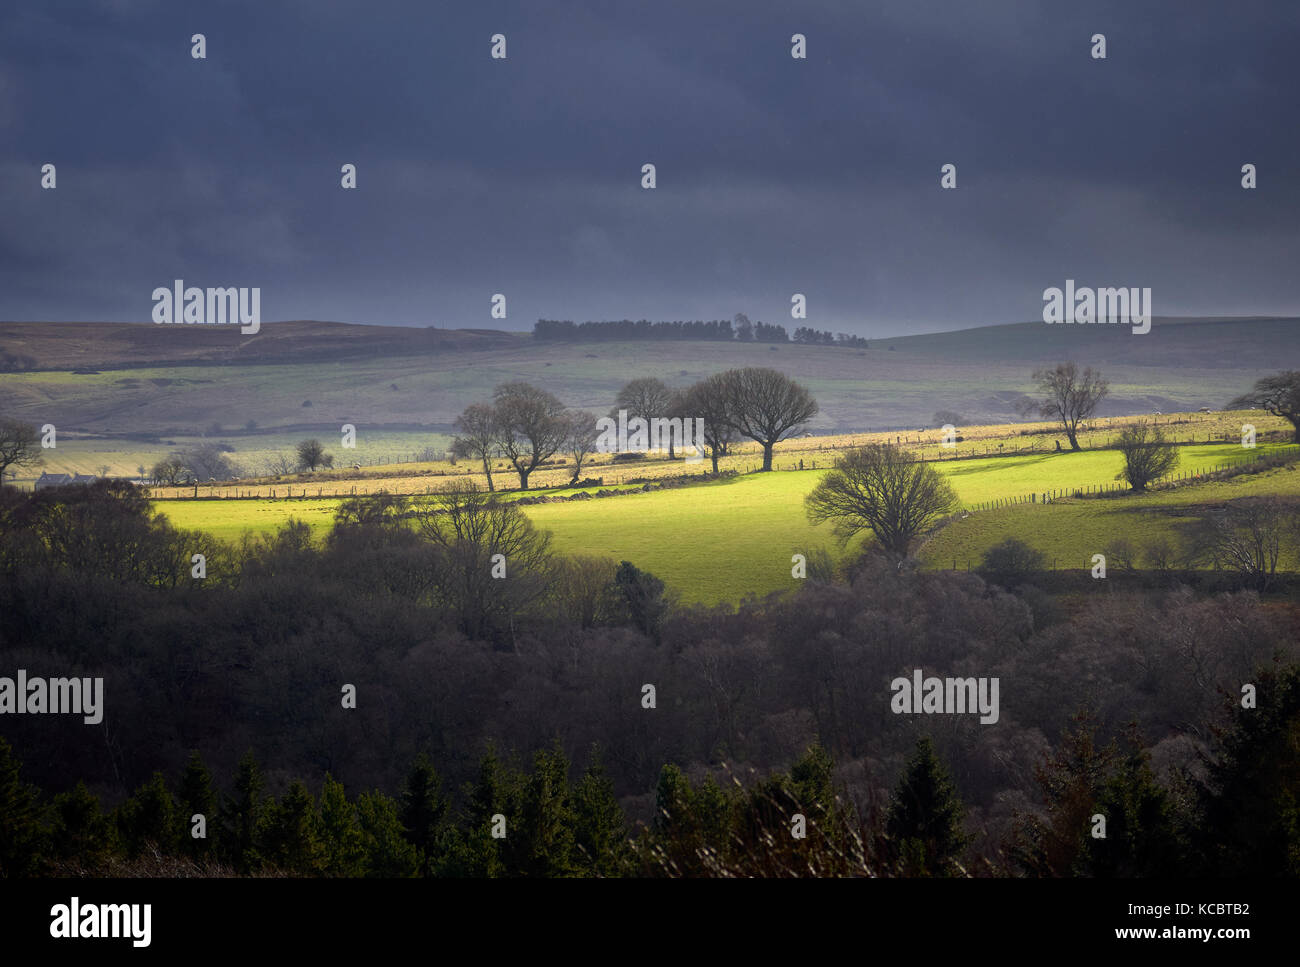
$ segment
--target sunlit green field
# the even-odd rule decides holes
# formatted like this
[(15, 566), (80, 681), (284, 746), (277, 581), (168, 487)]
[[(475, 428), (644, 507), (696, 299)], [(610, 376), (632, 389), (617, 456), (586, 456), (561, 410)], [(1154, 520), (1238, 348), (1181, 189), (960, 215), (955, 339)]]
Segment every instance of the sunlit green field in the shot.
[[(207, 436), (171, 436), (151, 444), (61, 432), (56, 449), (41, 452), (45, 463), (12, 471), (8, 484), (29, 490), (40, 472), (94, 474), (133, 478), (173, 451), (215, 442), (232, 448), (228, 454), (240, 479), (202, 488), (210, 496), (233, 496), (254, 491), (265, 497), (283, 497), (289, 487), (299, 496), (304, 488), (315, 497), (386, 490), (420, 494), (443, 483), (446, 476), (467, 476), (483, 487), (486, 482), (476, 462), (429, 459), (431, 450), (439, 458), (451, 443), (451, 436), (438, 432), (358, 428), (355, 449), (343, 450), (334, 431), (241, 431), (227, 426), (218, 433), (215, 426)], [(941, 429), (793, 437), (777, 447), (775, 466), (780, 470), (826, 467), (843, 448), (877, 442), (896, 442), (929, 460), (1019, 454), (1045, 457), (1069, 457), (1084, 464), (1083, 455), (1053, 452), (1059, 434), (1036, 432), (1051, 426), (1039, 422), (962, 427), (963, 441), (951, 449), (940, 447)], [(1163, 429), (1175, 442), (1218, 443), (1235, 438), (1244, 422), (1254, 423), (1261, 435), (1287, 430), (1285, 420), (1255, 411), (1225, 411), (1212, 414), (1186, 413), (1161, 416)], [(611, 484), (630, 479), (678, 475), (691, 469), (681, 461), (656, 458), (616, 466), (608, 454), (593, 454), (582, 474)], [(296, 445), (310, 436), (320, 439), (341, 473), (282, 477), (270, 466), (281, 455), (292, 463)], [(1079, 435), (1084, 450), (1108, 446), (1132, 417), (1097, 420)], [(751, 441), (739, 441), (719, 467), (746, 474), (760, 464), (761, 448)], [(540, 467), (530, 481), (535, 488), (564, 485), (572, 474), (567, 460), (563, 465)], [(518, 485), (503, 458), (496, 460), (496, 484), (505, 488)], [(156, 492), (160, 497), (190, 496), (189, 488)], [(1189, 450), (1185, 467), (1198, 466), (1202, 455)], [(359, 475), (347, 470), (355, 463), (364, 468)], [(1092, 471), (1081, 465), (1079, 473)]]
[[(791, 555), (825, 547), (835, 555), (842, 553), (828, 527), (808, 523), (802, 501), (825, 471), (806, 470), (747, 475), (683, 488), (584, 501), (527, 506), (526, 512), (538, 527), (552, 531), (555, 549), (568, 554), (590, 554), (629, 560), (665, 579), (686, 601), (734, 601), (751, 592), (760, 594), (791, 585)], [(949, 526), (925, 545), (920, 556), (931, 567), (976, 566), (985, 548), (1012, 534), (1045, 551), (1058, 567), (1079, 567), (1119, 535), (1136, 542), (1172, 526), (1179, 506), (1257, 493), (1300, 494), (1300, 470), (1284, 469), (1263, 474), (1134, 497), (1021, 505), (997, 510), (981, 510)], [(1114, 450), (960, 461), (939, 465), (965, 507), (1048, 492), (1112, 485), (1123, 460)], [(156, 506), (179, 527), (201, 529), (227, 540), (237, 539), (242, 530), (270, 531), (292, 517), (305, 521), (320, 535), (330, 528), (338, 501), (332, 499), (158, 501)], [(1248, 456), (1240, 447), (1228, 445), (1182, 447), (1181, 473), (1213, 469)], [(1261, 446), (1254, 452), (1263, 454), (1277, 447)]]
[[(1179, 528), (1192, 521), (1194, 509), (1246, 496), (1300, 497), (1300, 465), (1290, 464), (1278, 469), (1175, 489), (1117, 498), (1065, 500), (1043, 505), (1019, 505), (976, 512), (943, 528), (920, 549), (918, 556), (928, 567), (965, 569), (978, 567), (986, 549), (1012, 536), (1045, 553), (1050, 568), (1079, 569), (1091, 567), (1092, 554), (1105, 553), (1120, 539), (1139, 553), (1135, 565), (1143, 567), (1142, 553), (1148, 544), (1162, 538), (1176, 543)], [(1300, 561), (1285, 557), (1279, 564), (1285, 569), (1300, 568)]]

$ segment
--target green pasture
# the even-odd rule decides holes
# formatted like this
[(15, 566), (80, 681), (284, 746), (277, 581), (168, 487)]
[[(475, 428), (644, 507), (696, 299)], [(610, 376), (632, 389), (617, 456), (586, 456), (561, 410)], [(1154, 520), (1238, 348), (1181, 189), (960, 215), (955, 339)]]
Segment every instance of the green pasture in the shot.
[[(308, 523), (316, 537), (322, 537), (331, 529), (341, 498), (302, 498), (294, 497), (274, 499), (194, 499), (155, 501), (154, 507), (178, 528), (200, 530), (226, 541), (236, 542), (244, 531), (272, 532), (291, 519)], [(564, 488), (545, 492), (552, 496), (569, 496), (579, 492), (591, 492), (598, 488)], [(501, 495), (505, 499), (515, 499), (536, 493), (509, 492)], [(629, 489), (634, 485), (615, 485), (603, 489)]]
[[(1046, 554), (1048, 567), (1063, 569), (1089, 569), (1092, 555), (1105, 552), (1122, 539), (1137, 552), (1136, 567), (1146, 567), (1142, 554), (1148, 544), (1161, 538), (1176, 547), (1180, 531), (1201, 508), (1244, 497), (1259, 496), (1300, 497), (1300, 466), (1293, 463), (1282, 468), (1169, 490), (1118, 497), (1068, 499), (1044, 504), (1023, 504), (976, 512), (948, 524), (921, 548), (918, 555), (927, 568), (978, 568), (985, 550), (1011, 536)], [(1300, 561), (1283, 559), (1282, 568), (1300, 568)]]
[[(804, 515), (803, 499), (825, 471), (806, 470), (747, 475), (680, 488), (609, 498), (528, 506), (525, 511), (538, 527), (552, 532), (555, 548), (565, 554), (589, 554), (629, 560), (661, 577), (688, 601), (734, 601), (751, 592), (762, 594), (791, 584), (791, 555), (822, 548), (841, 553), (828, 526), (812, 527)], [(1189, 505), (1258, 493), (1300, 494), (1300, 471), (1287, 469), (1133, 497), (1039, 503), (976, 512), (953, 523), (924, 545), (921, 558), (931, 567), (976, 566), (985, 548), (1012, 534), (1045, 551), (1058, 567), (1078, 567), (1120, 535), (1136, 543), (1175, 525)], [(1112, 450), (958, 461), (939, 465), (966, 508), (991, 501), (1113, 483), (1123, 458)], [(330, 528), (338, 500), (323, 499), (159, 501), (156, 506), (179, 527), (203, 530), (232, 541), (244, 530), (271, 531), (290, 518), (306, 521), (320, 535)], [(1183, 471), (1209, 470), (1246, 457), (1237, 445), (1196, 445), (1181, 448)], [(1260, 446), (1255, 453), (1265, 453), (1276, 447)]]

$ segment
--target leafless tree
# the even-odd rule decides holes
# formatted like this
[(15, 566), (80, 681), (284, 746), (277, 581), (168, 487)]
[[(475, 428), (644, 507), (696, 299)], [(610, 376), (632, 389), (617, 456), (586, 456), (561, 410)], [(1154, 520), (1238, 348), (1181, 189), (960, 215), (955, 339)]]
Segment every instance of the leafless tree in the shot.
[(570, 410), (566, 417), (568, 426), (564, 447), (569, 456), (573, 457), (574, 465), (570, 485), (576, 485), (580, 479), (584, 463), (595, 452), (598, 436), (596, 419), (584, 410)]
[(818, 404), (806, 388), (775, 369), (751, 367), (727, 371), (724, 376), (730, 399), (732, 425), (739, 434), (754, 440), (763, 446), (763, 471), (772, 470), (773, 447), (808, 422), (818, 411)]
[(206, 483), (211, 480), (230, 480), (240, 471), (219, 444), (206, 443), (173, 453), (168, 458), (179, 465), (177, 481)]
[(1300, 371), (1292, 370), (1259, 379), (1251, 390), (1227, 403), (1227, 409), (1263, 409), (1271, 414), (1288, 420), (1294, 428), (1293, 439), (1300, 444)]
[(0, 486), (10, 466), (20, 467), (41, 465), (43, 461), (37, 428), (33, 425), (9, 419), (0, 419)]
[(549, 535), (536, 529), (516, 504), (499, 500), (470, 481), (458, 481), (413, 512), (416, 531), (442, 552), (435, 587), (443, 602), (457, 615), (462, 632), (478, 638), (501, 628), (510, 617), (538, 597), (545, 589), (544, 576), (549, 559)]
[(1080, 374), (1074, 362), (1059, 363), (1054, 369), (1041, 369), (1034, 372), (1033, 377), (1041, 394), (1041, 398), (1026, 397), (1018, 407), (1023, 416), (1036, 411), (1042, 418), (1060, 422), (1074, 451), (1081, 449), (1077, 439), (1080, 424), (1093, 416), (1099, 403), (1109, 393), (1109, 384), (1100, 374), (1088, 367)]
[(296, 467), (294, 461), (286, 454), (282, 452), (267, 459), (264, 466), (267, 474), (273, 476), (285, 476), (295, 473)]
[(150, 471), (150, 475), (155, 484), (159, 485), (172, 486), (176, 485), (184, 472), (184, 466), (177, 456), (173, 455), (156, 462)]
[[(611, 415), (617, 421), (619, 410), (626, 410), (628, 419), (639, 418), (645, 420), (648, 429), (652, 419), (666, 419), (672, 417), (673, 392), (662, 380), (648, 377), (635, 379), (627, 383), (618, 393)], [(673, 434), (669, 432), (669, 458), (675, 456)]]
[(896, 555), (905, 555), (913, 539), (950, 510), (958, 500), (946, 479), (932, 467), (909, 452), (890, 444), (873, 444), (846, 451), (805, 499), (808, 518), (815, 523), (833, 521), (838, 536), (845, 543), (861, 531), (871, 529), (883, 548)]
[(730, 444), (735, 440), (737, 433), (732, 415), (728, 382), (723, 374), (716, 374), (691, 386), (683, 392), (682, 406), (683, 420), (703, 419), (704, 439), (700, 441), (707, 450), (712, 462), (713, 473), (717, 475), (719, 458), (726, 455)]
[(1130, 425), (1123, 430), (1116, 445), (1125, 460), (1125, 467), (1115, 478), (1125, 480), (1135, 492), (1145, 491), (1147, 486), (1169, 474), (1178, 465), (1180, 457), (1178, 450), (1168, 439), (1161, 427), (1139, 422)]
[(555, 454), (565, 443), (569, 428), (563, 404), (552, 394), (522, 381), (499, 385), (494, 392), (494, 403), (498, 418), (498, 440), (501, 452), (510, 460), (519, 476), (521, 489), (528, 489), (529, 476), (542, 462)]
[(1230, 502), (1226, 507), (1207, 512), (1192, 529), (1193, 550), (1218, 567), (1238, 572), (1260, 591), (1266, 591), (1273, 585), (1284, 542), (1297, 533), (1297, 511), (1294, 505), (1273, 497), (1249, 497)]
[(450, 452), (455, 457), (480, 460), (487, 479), (488, 490), (493, 492), (492, 461), (500, 452), (500, 431), (498, 414), (495, 408), (488, 404), (472, 404), (464, 410), (455, 423), (458, 434), (452, 444)]
[(548, 590), (548, 596), (560, 617), (585, 629), (590, 628), (616, 614), (611, 599), (617, 562), (611, 558), (576, 555), (555, 558), (552, 565)]

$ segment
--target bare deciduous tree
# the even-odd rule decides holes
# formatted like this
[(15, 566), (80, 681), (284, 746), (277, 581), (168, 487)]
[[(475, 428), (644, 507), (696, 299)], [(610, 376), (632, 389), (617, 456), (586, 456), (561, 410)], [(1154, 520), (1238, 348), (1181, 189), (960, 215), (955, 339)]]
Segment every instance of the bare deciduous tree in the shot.
[(576, 485), (580, 479), (584, 463), (595, 452), (598, 436), (596, 419), (590, 414), (584, 411), (574, 409), (566, 415), (568, 427), (564, 446), (567, 453), (573, 458), (574, 464), (570, 485)]
[(1074, 362), (1058, 364), (1054, 369), (1041, 369), (1034, 372), (1033, 377), (1042, 396), (1039, 400), (1028, 396), (1018, 407), (1023, 416), (1035, 412), (1044, 418), (1060, 422), (1073, 450), (1077, 451), (1081, 449), (1077, 439), (1080, 424), (1093, 416), (1099, 403), (1109, 392), (1109, 384), (1098, 372), (1086, 367), (1080, 375)]
[(563, 404), (551, 393), (523, 382), (513, 382), (498, 386), (494, 391), (494, 403), (498, 418), (498, 441), (501, 451), (511, 462), (519, 476), (521, 489), (527, 489), (529, 476), (542, 462), (555, 454), (565, 443), (568, 432), (568, 425)]
[(731, 408), (731, 398), (727, 381), (724, 374), (717, 374), (693, 385), (683, 392), (682, 413), (685, 420), (703, 419), (704, 439), (700, 441), (707, 450), (712, 462), (713, 473), (717, 475), (719, 458), (726, 455), (730, 444), (736, 439), (736, 433)]
[(286, 454), (282, 452), (267, 459), (264, 465), (267, 474), (273, 476), (284, 476), (292, 474), (296, 471), (296, 466), (293, 460)]
[(1170, 473), (1179, 463), (1179, 453), (1160, 427), (1141, 422), (1127, 426), (1120, 436), (1116, 446), (1125, 459), (1125, 467), (1115, 478), (1125, 480), (1135, 492), (1145, 491), (1147, 486)]
[(763, 445), (763, 471), (770, 471), (772, 467), (773, 447), (811, 419), (818, 411), (818, 404), (807, 389), (776, 369), (751, 367), (729, 371), (723, 374), (730, 399), (732, 425), (738, 433)]
[(1265, 592), (1273, 584), (1284, 540), (1291, 538), (1297, 533), (1297, 511), (1295, 506), (1273, 497), (1249, 497), (1230, 502), (1225, 508), (1208, 512), (1192, 529), (1192, 544), (1195, 552), (1218, 567), (1238, 572), (1255, 588)]
[[(626, 410), (628, 419), (639, 418), (645, 420), (648, 429), (652, 419), (666, 419), (672, 417), (673, 391), (662, 381), (656, 378), (638, 378), (627, 383), (617, 394), (614, 407), (611, 411), (611, 417), (617, 420), (619, 410)], [(669, 457), (673, 458), (675, 441), (670, 431), (669, 436)]]
[(896, 555), (905, 555), (913, 539), (953, 507), (958, 499), (946, 479), (933, 468), (909, 452), (890, 444), (873, 444), (847, 451), (805, 499), (808, 517), (815, 523), (831, 521), (841, 541), (846, 542), (863, 530), (871, 530), (883, 548)]
[(176, 482), (205, 483), (211, 480), (230, 480), (241, 470), (230, 459), (220, 445), (207, 443), (170, 454), (169, 459), (179, 466), (176, 478)]
[(1227, 403), (1227, 409), (1259, 408), (1289, 421), (1294, 427), (1293, 440), (1300, 444), (1300, 371), (1292, 370), (1259, 379), (1251, 390)]
[(495, 491), (492, 475), (492, 459), (499, 454), (500, 426), (496, 409), (488, 404), (472, 404), (464, 410), (454, 424), (459, 434), (453, 441), (450, 452), (453, 456), (467, 459), (476, 458), (481, 461), (487, 480), (488, 491)]
[(155, 462), (149, 474), (156, 485), (172, 486), (176, 485), (184, 472), (184, 465), (176, 455), (172, 455)]
[(536, 529), (516, 504), (498, 500), (469, 481), (459, 481), (412, 513), (417, 532), (442, 551), (438, 567), (440, 574), (434, 586), (444, 602), (457, 616), (461, 630), (473, 638), (500, 631), (510, 617), (544, 592), (546, 566), (549, 561), (549, 535)]
[(611, 558), (576, 555), (559, 557), (553, 561), (548, 590), (548, 596), (560, 617), (585, 629), (610, 620), (617, 615), (617, 609), (613, 607), (612, 597), (617, 563)]
[(0, 418), (0, 485), (3, 485), (4, 477), (10, 467), (36, 466), (43, 463), (38, 432), (36, 426), (18, 421)]

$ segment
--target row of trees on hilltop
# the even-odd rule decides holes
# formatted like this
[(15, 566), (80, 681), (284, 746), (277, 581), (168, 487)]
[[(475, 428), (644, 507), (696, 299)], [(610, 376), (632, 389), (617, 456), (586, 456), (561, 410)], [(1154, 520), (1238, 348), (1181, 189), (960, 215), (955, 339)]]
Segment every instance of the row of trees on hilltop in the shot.
[(652, 322), (647, 320), (592, 321), (577, 323), (567, 320), (538, 320), (533, 329), (534, 338), (540, 341), (592, 342), (599, 341), (674, 340), (732, 341), (764, 343), (784, 343), (792, 341), (801, 344), (832, 345), (847, 348), (866, 348), (869, 342), (861, 337), (804, 327), (796, 329), (792, 339), (783, 325), (752, 321), (741, 312), (733, 320)]
[(732, 341), (737, 337), (730, 320), (653, 322), (647, 320), (591, 321), (578, 324), (568, 320), (554, 320), (538, 319), (533, 328), (534, 338), (540, 341), (557, 341), (580, 342), (637, 340), (683, 340)]

